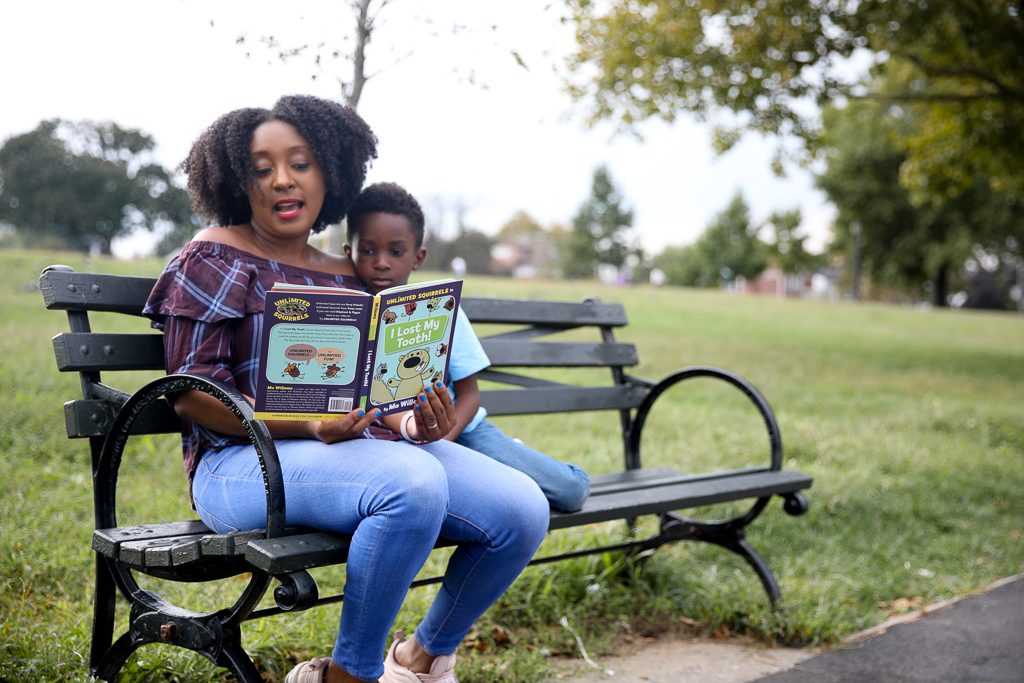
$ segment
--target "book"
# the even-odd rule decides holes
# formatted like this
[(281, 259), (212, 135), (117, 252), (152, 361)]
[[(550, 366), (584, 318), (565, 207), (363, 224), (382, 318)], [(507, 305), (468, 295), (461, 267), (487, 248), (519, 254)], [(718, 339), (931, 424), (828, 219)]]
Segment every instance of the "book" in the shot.
[(254, 415), (255, 419), (317, 420), (335, 418), (354, 409), (379, 410), (384, 414), (411, 409), (423, 386), (440, 380), (448, 383), (449, 348), (459, 308), (462, 280), (440, 280), (393, 287), (374, 295), (356, 290), (278, 283), (266, 294)]

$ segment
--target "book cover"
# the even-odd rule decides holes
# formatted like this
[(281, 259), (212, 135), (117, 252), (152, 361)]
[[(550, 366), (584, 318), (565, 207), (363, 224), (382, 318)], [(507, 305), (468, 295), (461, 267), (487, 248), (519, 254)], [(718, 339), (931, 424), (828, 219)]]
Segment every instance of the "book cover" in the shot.
[(278, 283), (266, 294), (260, 359), (254, 415), (257, 419), (321, 420), (337, 417), (359, 407), (367, 410), (380, 409), (384, 414), (410, 409), (424, 384), (440, 380), (448, 382), (448, 350), (458, 312), (462, 281), (446, 280), (400, 286), (383, 291), (375, 296), (355, 290)]

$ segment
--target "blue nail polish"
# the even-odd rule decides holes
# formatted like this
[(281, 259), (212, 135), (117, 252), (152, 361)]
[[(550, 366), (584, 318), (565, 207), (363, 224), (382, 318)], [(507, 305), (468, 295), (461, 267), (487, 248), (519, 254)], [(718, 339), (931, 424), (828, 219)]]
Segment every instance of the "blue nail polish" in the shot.
[(418, 412), (422, 410), (421, 409), (420, 406), (415, 406), (414, 410)]
[(365, 415), (365, 411), (362, 409), (361, 408), (358, 412), (358, 415), (361, 416)]
[(426, 402), (427, 400), (426, 396), (421, 394), (419, 397), (421, 402)]
[(429, 393), (431, 392), (431, 388), (428, 386), (424, 387), (424, 393)]
[(381, 411), (378, 410), (374, 415), (375, 418), (378, 418), (382, 416), (382, 415)]
[(438, 381), (435, 385), (439, 388), (444, 388), (444, 385), (442, 381)]

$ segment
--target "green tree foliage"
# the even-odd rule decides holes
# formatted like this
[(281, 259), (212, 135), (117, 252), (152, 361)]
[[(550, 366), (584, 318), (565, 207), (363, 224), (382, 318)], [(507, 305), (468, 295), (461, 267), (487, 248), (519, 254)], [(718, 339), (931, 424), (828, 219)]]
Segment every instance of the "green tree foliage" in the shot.
[(802, 217), (798, 208), (793, 210), (772, 212), (762, 229), (768, 228), (772, 235), (772, 241), (767, 246), (769, 260), (775, 263), (785, 274), (803, 274), (812, 272), (824, 264), (821, 255), (812, 253), (807, 250), (805, 243), (809, 236), (801, 228)]
[(522, 210), (515, 213), (509, 220), (505, 222), (496, 234), (495, 239), (499, 241), (506, 241), (526, 246), (538, 239), (542, 238), (545, 232), (543, 227), (527, 212)]
[(653, 260), (654, 266), (664, 273), (666, 282), (673, 285), (697, 287), (709, 287), (717, 282), (717, 275), (711, 265), (704, 267), (700, 260), (701, 255), (694, 244), (686, 246), (669, 246), (663, 249)]
[(899, 143), (906, 129), (916, 127), (910, 109), (898, 116), (872, 103), (855, 103), (845, 108), (825, 110), (823, 144), (827, 165), (816, 181), (839, 211), (833, 226), (833, 251), (843, 256), (848, 263), (861, 263), (865, 277), (878, 287), (901, 289), (915, 296), (929, 289), (934, 305), (945, 306), (957, 275), (971, 262), (1017, 263), (1021, 259), (1024, 242), (1024, 205), (1014, 195), (993, 190), (985, 177), (976, 178), (967, 189), (951, 197), (938, 196), (919, 202), (899, 181), (908, 154)]
[(193, 214), (191, 218), (188, 222), (178, 221), (174, 223), (170, 230), (163, 235), (156, 245), (155, 251), (158, 256), (166, 256), (177, 252), (183, 246), (192, 239), (202, 226), (202, 220), (197, 216)]
[(562, 257), (563, 272), (567, 277), (576, 278), (593, 277), (597, 264), (607, 264), (617, 267), (624, 266), (629, 255), (635, 251), (631, 243), (632, 211), (625, 207), (623, 198), (615, 186), (608, 170), (604, 165), (594, 170), (590, 197), (582, 204), (573, 220), (572, 230), (563, 246)]
[(84, 250), (98, 247), (102, 253), (109, 253), (113, 239), (141, 229), (149, 230), (172, 223), (188, 223), (192, 217), (186, 193), (173, 184), (170, 172), (150, 159), (155, 141), (140, 130), (122, 128), (115, 123), (69, 122), (55, 119), (42, 122), (35, 130), (9, 138), (0, 149), (0, 220), (13, 226), (19, 242), (29, 246), (45, 245)]
[(767, 264), (768, 249), (758, 236), (758, 227), (751, 221), (749, 207), (741, 193), (737, 193), (724, 210), (717, 215), (707, 229), (692, 246), (666, 248), (655, 260), (655, 265), (665, 273), (668, 282), (685, 286), (709, 287), (725, 285), (740, 277), (751, 280), (763, 271)]
[(474, 274), (487, 274), (491, 272), (491, 251), (494, 239), (479, 230), (462, 226), (456, 236), (450, 241), (428, 232), (423, 245), (427, 248), (427, 258), (424, 263), (424, 269), (447, 271), (453, 258), (460, 255), (466, 262), (467, 272)]
[(719, 149), (729, 149), (743, 129), (800, 137), (814, 153), (820, 132), (819, 107), (869, 97), (915, 109), (914, 127), (903, 132), (901, 144), (906, 156), (899, 179), (918, 196), (960, 193), (981, 175), (1004, 192), (1024, 192), (1024, 7), (1016, 0), (939, 1), (933, 0), (756, 0), (567, 0), (576, 28), (577, 48), (570, 58), (571, 92), (591, 106), (591, 120), (618, 119), (626, 127), (655, 116), (671, 121), (683, 111), (702, 118), (728, 111), (731, 127), (718, 130)]
[(493, 262), (493, 270), (495, 274), (557, 277), (560, 273), (559, 254), (561, 233), (547, 230), (525, 211), (517, 211), (499, 230), (494, 237)]

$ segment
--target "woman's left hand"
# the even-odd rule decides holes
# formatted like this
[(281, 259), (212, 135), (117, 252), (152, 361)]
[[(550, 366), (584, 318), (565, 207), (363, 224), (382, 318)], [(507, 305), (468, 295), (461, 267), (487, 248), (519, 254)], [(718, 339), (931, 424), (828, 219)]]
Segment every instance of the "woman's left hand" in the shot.
[(446, 386), (440, 381), (428, 386), (425, 386), (418, 396), (416, 406), (413, 411), (417, 434), (420, 439), (427, 441), (437, 441), (443, 439), (456, 424), (456, 413), (451, 396)]

